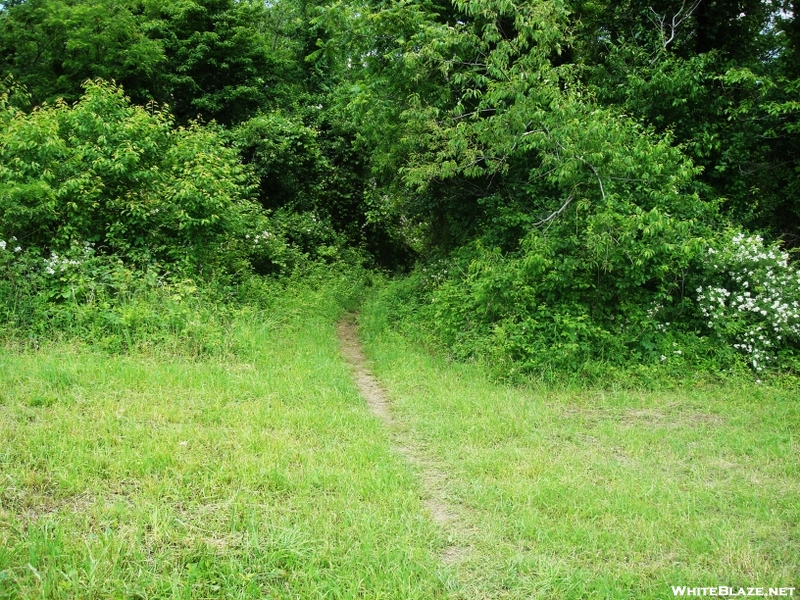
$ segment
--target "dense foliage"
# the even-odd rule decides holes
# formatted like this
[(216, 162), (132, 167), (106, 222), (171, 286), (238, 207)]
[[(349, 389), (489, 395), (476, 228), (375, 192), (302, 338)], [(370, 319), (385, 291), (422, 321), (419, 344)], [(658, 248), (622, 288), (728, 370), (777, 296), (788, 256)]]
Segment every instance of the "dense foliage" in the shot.
[(414, 273), (387, 297), (397, 320), (406, 321), (462, 357), (486, 356), (504, 372), (599, 372), (638, 365), (716, 370), (745, 365), (754, 370), (794, 368), (798, 346), (797, 269), (786, 252), (799, 245), (800, 19), (793, 2), (759, 0), (670, 2), (554, 0), (527, 2), (504, 0), (372, 2), (190, 0), (186, 2), (81, 0), (23, 0), (0, 6), (0, 74), (15, 77), (3, 99), (0, 144), (0, 235), (10, 248), (15, 237), (41, 259), (89, 243), (98, 257), (113, 257), (144, 269), (169, 267), (193, 277), (211, 273), (287, 274), (307, 260), (332, 263), (344, 259)]
[(24, 244), (48, 251), (58, 251), (86, 242), (120, 258), (136, 260), (191, 261), (197, 266), (226, 263), (242, 250), (241, 239), (260, 215), (259, 207), (248, 197), (249, 186), (246, 173), (233, 151), (223, 145), (215, 128), (195, 126), (173, 128), (170, 115), (152, 106), (148, 109), (131, 106), (120, 89), (103, 83), (88, 82), (84, 96), (71, 107), (61, 101), (24, 113), (0, 97), (0, 231), (3, 240), (15, 235)]

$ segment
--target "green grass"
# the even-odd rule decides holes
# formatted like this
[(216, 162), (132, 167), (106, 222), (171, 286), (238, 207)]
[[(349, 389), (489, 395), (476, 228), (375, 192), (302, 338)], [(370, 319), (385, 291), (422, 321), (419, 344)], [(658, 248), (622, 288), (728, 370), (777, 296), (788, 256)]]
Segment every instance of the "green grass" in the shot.
[(443, 596), (443, 583), (435, 557), (443, 541), (422, 512), (418, 484), (407, 465), (389, 450), (387, 434), (363, 404), (339, 355), (334, 326), (337, 308), (329, 303), (296, 310), (280, 324), (240, 324), (236, 334), (237, 354), (201, 359), (151, 353), (110, 357), (79, 346), (55, 345), (36, 352), (0, 351), (0, 598), (434, 598)]
[[(670, 586), (800, 586), (800, 405), (795, 391), (749, 383), (649, 392), (511, 387), (492, 383), (477, 365), (451, 364), (387, 329), (379, 305), (368, 304), (361, 316), (362, 332), (373, 369), (392, 399), (396, 429), (391, 433), (367, 410), (338, 351), (334, 325), (345, 295), (337, 300), (297, 287), (256, 320), (251, 314), (230, 328), (223, 351), (201, 355), (144, 348), (126, 355), (108, 355), (81, 344), (54, 343), (38, 350), (0, 349), (0, 598), (125, 598), (158, 599), (274, 598), (513, 599), (673, 598)], [(457, 519), (439, 526), (430, 518), (424, 501), (432, 473)], [(411, 465), (390, 443), (412, 449), (425, 461)], [(451, 563), (441, 560), (449, 545), (457, 548)]]
[(452, 500), (463, 517), (454, 537), (466, 549), (463, 560), (454, 566), (461, 598), (672, 598), (671, 586), (800, 586), (800, 399), (795, 391), (743, 382), (666, 392), (555, 390), (503, 386), (490, 382), (477, 365), (453, 364), (427, 354), (386, 328), (381, 306), (371, 304), (362, 315), (362, 335), (375, 372), (390, 393), (397, 417), (416, 446), (425, 450), (446, 477)]

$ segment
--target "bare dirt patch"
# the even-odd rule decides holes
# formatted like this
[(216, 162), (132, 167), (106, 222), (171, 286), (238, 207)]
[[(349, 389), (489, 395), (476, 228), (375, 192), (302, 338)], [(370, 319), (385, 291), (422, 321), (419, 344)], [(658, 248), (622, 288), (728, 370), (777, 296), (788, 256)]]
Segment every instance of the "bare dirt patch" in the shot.
[(441, 554), (442, 561), (447, 564), (459, 562), (467, 550), (453, 541), (457, 533), (467, 534), (459, 520), (458, 512), (448, 497), (446, 476), (416, 446), (398, 432), (398, 424), (392, 413), (391, 404), (386, 393), (369, 370), (357, 332), (356, 316), (348, 313), (338, 324), (337, 328), (342, 354), (352, 368), (356, 385), (371, 411), (385, 426), (390, 432), (392, 441), (392, 449), (405, 458), (419, 475), (426, 510), (431, 518), (442, 530), (448, 542)]

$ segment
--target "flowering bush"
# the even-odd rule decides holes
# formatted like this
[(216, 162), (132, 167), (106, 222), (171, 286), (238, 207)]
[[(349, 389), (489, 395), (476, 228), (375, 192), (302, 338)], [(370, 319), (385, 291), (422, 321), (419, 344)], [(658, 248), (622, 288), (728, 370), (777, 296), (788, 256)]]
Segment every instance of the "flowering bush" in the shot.
[(721, 245), (709, 247), (706, 265), (706, 285), (697, 288), (697, 301), (707, 326), (735, 348), (747, 356), (748, 363), (757, 373), (769, 366), (779, 366), (781, 353), (790, 351), (800, 340), (800, 271), (789, 260), (789, 256), (775, 244), (766, 245), (760, 236), (732, 232), (722, 238)]

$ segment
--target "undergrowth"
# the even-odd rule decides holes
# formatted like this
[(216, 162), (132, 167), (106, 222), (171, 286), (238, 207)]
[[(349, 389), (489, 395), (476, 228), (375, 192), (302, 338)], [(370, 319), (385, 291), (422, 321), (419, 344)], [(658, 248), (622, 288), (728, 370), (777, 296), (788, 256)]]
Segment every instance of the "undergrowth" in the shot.
[(108, 352), (173, 352), (196, 356), (223, 354), (235, 351), (233, 329), (246, 322), (261, 320), (271, 321), (306, 309), (309, 302), (319, 302), (319, 294), (327, 294), (341, 310), (354, 308), (370, 276), (352, 257), (331, 263), (307, 262), (296, 266), (290, 275), (266, 277), (250, 274), (204, 277), (191, 270), (155, 264), (135, 266), (117, 258), (96, 253), (88, 245), (43, 259), (35, 252), (0, 250), (0, 318), (3, 322), (0, 339), (7, 347), (30, 348), (72, 340)]
[[(541, 305), (512, 303), (494, 320), (482, 312), (469, 265), (452, 257), (447, 260), (421, 265), (409, 275), (385, 280), (370, 297), (368, 311), (383, 322), (385, 326), (426, 347), (428, 351), (452, 361), (476, 363), (494, 380), (564, 389), (609, 388), (674, 389), (680, 387), (714, 385), (742, 379), (760, 384), (768, 381), (792, 388), (798, 385), (796, 358), (792, 347), (784, 347), (781, 364), (754, 371), (749, 353), (740, 351), (735, 338), (721, 335), (722, 321), (714, 328), (674, 323), (650, 308), (636, 324), (619, 322), (619, 329), (638, 327), (638, 332), (626, 342), (625, 337), (592, 321), (589, 315), (577, 316), (568, 310), (561, 315)], [(493, 299), (499, 303), (514, 292), (510, 281), (506, 289), (498, 282)]]

